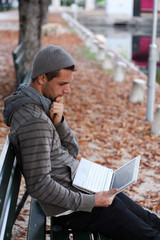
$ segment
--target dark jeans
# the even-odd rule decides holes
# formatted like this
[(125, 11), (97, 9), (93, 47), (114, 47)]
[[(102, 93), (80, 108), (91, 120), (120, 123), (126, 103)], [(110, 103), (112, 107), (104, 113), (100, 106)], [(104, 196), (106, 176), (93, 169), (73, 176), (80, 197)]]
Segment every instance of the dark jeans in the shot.
[(111, 206), (107, 207), (96, 207), (90, 212), (75, 212), (66, 216), (56, 217), (54, 218), (54, 222), (64, 227), (68, 227), (72, 229), (87, 230), (94, 232), (99, 232), (106, 236), (111, 238), (114, 240), (121, 240), (119, 239), (128, 240), (160, 240), (160, 218), (156, 217), (158, 216), (146, 210), (137, 204), (127, 196), (123, 193), (119, 193), (115, 198)]

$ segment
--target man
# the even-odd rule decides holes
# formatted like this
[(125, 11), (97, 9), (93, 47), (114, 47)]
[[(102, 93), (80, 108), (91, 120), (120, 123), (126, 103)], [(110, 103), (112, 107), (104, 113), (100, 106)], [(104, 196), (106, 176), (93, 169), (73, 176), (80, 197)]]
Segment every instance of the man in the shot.
[(160, 220), (156, 215), (145, 210), (125, 195), (122, 193), (117, 194), (115, 198), (109, 196), (118, 192), (117, 188), (107, 192), (100, 192), (95, 194), (88, 194), (78, 190), (71, 185), (79, 163), (76, 159), (78, 152), (78, 142), (76, 137), (68, 125), (63, 115), (64, 108), (63, 101), (63, 95), (71, 93), (70, 86), (73, 79), (74, 62), (71, 56), (59, 46), (48, 45), (48, 46), (40, 50), (35, 57), (32, 72), (32, 80), (29, 86), (22, 83), (16, 93), (10, 96), (5, 100), (4, 121), (10, 128), (9, 138), (13, 145), (16, 151), (19, 165), (24, 176), (28, 193), (38, 200), (47, 216), (54, 216), (54, 221), (59, 224), (75, 229), (87, 229), (94, 232), (99, 232), (113, 239), (134, 240), (143, 239), (147, 240), (152, 239), (156, 240), (160, 239)]

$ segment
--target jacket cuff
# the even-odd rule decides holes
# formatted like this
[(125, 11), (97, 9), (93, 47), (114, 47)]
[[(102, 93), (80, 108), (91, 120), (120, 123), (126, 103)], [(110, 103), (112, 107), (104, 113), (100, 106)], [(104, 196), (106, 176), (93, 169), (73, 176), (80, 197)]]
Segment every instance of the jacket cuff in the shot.
[(63, 117), (61, 122), (59, 124), (55, 125), (55, 127), (57, 131), (60, 135), (63, 135), (64, 134), (64, 130), (65, 132), (69, 130), (70, 130), (70, 129), (67, 123), (64, 118), (65, 117)]
[(83, 194), (81, 194), (81, 200), (82, 198), (80, 205), (77, 209), (76, 211), (80, 211), (91, 212), (95, 205), (95, 195)]

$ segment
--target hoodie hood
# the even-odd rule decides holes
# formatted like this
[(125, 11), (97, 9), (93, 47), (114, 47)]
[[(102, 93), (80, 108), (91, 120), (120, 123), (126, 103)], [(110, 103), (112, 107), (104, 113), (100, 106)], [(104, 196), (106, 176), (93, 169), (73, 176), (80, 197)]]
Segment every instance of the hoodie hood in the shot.
[(51, 104), (51, 100), (47, 98), (42, 95), (35, 89), (26, 84), (21, 84), (16, 92), (8, 97), (4, 99), (4, 112), (3, 110), (4, 123), (8, 126), (10, 126), (12, 117), (15, 111), (23, 105), (27, 103), (33, 103), (38, 105), (48, 114), (49, 109)]
[(34, 101), (30, 98), (24, 95), (20, 94), (17, 94), (15, 93), (13, 94), (8, 97), (4, 99), (4, 105), (3, 116), (3, 120), (6, 125), (10, 127), (11, 123), (12, 117), (15, 111), (23, 105), (27, 103), (31, 103), (35, 102), (34, 103), (36, 102)]

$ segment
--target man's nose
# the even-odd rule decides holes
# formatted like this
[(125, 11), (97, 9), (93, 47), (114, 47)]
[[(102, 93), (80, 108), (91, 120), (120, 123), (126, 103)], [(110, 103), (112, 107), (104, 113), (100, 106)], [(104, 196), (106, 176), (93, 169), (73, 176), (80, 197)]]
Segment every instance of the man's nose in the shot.
[(64, 93), (66, 94), (70, 94), (71, 92), (70, 86), (68, 85), (66, 85), (64, 89)]

